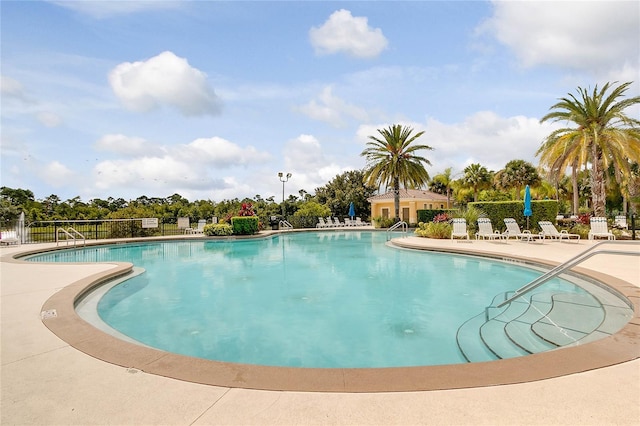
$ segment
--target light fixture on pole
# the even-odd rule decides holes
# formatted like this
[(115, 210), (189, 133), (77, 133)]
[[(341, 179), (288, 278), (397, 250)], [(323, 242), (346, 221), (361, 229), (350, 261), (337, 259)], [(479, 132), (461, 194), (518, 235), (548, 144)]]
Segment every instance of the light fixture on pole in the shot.
[(284, 200), (285, 202), (284, 195), (284, 188), (285, 182), (287, 182), (292, 175), (291, 173), (286, 173), (286, 177), (283, 172), (279, 172), (278, 175), (279, 178), (282, 183), (282, 215), (284, 220), (285, 213), (285, 209)]

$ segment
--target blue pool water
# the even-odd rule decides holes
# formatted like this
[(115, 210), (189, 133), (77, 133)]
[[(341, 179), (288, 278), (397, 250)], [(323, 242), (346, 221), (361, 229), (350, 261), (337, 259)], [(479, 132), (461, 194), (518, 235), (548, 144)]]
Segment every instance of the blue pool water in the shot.
[[(111, 288), (98, 302), (98, 315), (111, 327), (143, 344), (167, 351), (214, 360), (263, 365), (337, 368), (342, 367), (390, 367), (465, 363), (456, 343), (456, 331), (461, 324), (484, 309), (497, 293), (516, 289), (540, 275), (538, 271), (502, 262), (464, 256), (400, 250), (386, 246), (385, 232), (326, 232), (290, 233), (264, 239), (223, 241), (200, 240), (111, 245), (53, 252), (32, 257), (31, 261), (61, 261), (72, 262), (127, 261), (145, 269), (143, 273)], [(570, 283), (557, 279), (545, 285), (571, 292), (584, 291)]]

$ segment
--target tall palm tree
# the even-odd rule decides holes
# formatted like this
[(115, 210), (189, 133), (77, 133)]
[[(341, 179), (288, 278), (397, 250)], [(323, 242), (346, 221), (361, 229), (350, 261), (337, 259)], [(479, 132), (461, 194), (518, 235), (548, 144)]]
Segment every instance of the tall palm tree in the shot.
[(464, 169), (464, 173), (462, 180), (464, 184), (473, 189), (474, 198), (474, 202), (476, 202), (478, 198), (478, 193), (480, 189), (485, 189), (489, 187), (492, 181), (492, 173), (487, 170), (486, 167), (476, 163), (468, 166)]
[(447, 198), (447, 206), (450, 206), (451, 190), (451, 186), (453, 182), (452, 175), (452, 167), (449, 167), (444, 170), (444, 172), (437, 175), (433, 177), (433, 182), (442, 186), (445, 190)]
[(427, 145), (413, 144), (417, 139), (424, 134), (424, 130), (413, 135), (413, 131), (411, 127), (396, 124), (384, 129), (376, 129), (381, 137), (370, 136), (365, 148), (360, 155), (366, 158), (367, 163), (363, 179), (366, 184), (378, 187), (382, 185), (393, 188), (395, 213), (396, 222), (400, 220), (399, 208), (400, 202), (400, 189), (401, 185), (406, 188), (418, 188), (428, 183), (429, 175), (424, 165), (431, 165), (429, 160), (416, 153), (421, 150), (432, 150), (433, 148)]
[[(571, 94), (561, 99), (550, 108), (551, 112), (542, 118), (541, 122), (550, 121), (554, 122), (562, 121), (572, 125), (554, 131), (545, 141), (538, 152), (543, 154), (547, 165), (554, 167), (591, 164), (591, 188), (592, 208), (596, 216), (604, 216), (606, 199), (605, 172), (611, 164), (624, 182), (631, 175), (629, 159), (634, 162), (640, 161), (640, 120), (627, 116), (623, 110), (640, 102), (640, 96), (619, 100), (633, 82), (628, 82), (617, 86), (606, 83), (599, 91), (597, 84), (592, 93), (578, 86), (578, 97)], [(558, 157), (561, 151), (563, 156)]]

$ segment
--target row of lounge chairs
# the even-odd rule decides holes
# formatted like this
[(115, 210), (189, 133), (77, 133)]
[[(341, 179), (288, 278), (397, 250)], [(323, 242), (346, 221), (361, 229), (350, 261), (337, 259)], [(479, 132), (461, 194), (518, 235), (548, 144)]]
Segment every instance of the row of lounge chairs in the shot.
[(315, 228), (325, 228), (348, 227), (354, 227), (369, 226), (370, 224), (364, 221), (359, 217), (357, 217), (354, 219), (345, 218), (343, 223), (336, 217), (326, 217), (328, 218), (318, 217), (318, 223)]
[[(534, 241), (541, 241), (545, 239), (556, 240), (561, 241), (565, 239), (568, 241), (575, 240), (577, 243), (580, 239), (580, 235), (570, 233), (565, 230), (560, 231), (549, 221), (539, 221), (538, 223), (541, 229), (541, 233), (535, 234), (528, 230), (521, 230), (514, 218), (504, 218), (506, 229), (505, 233), (495, 229), (494, 231), (490, 218), (478, 218), (478, 231), (475, 235), (476, 239), (503, 240), (507, 240), (511, 238), (529, 242)], [(589, 239), (604, 238), (611, 240), (615, 240), (615, 235), (608, 229), (606, 217), (592, 217), (590, 222), (591, 228), (589, 234)], [(451, 239), (462, 238), (469, 240), (469, 235), (465, 218), (454, 218)]]

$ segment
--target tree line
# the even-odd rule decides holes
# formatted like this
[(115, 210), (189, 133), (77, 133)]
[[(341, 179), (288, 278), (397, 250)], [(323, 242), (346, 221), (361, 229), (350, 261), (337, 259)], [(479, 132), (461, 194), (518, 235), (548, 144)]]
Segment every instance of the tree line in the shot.
[(397, 124), (378, 130), (378, 134), (369, 136), (369, 141), (361, 154), (366, 160), (365, 169), (344, 172), (311, 194), (303, 189), (278, 204), (272, 196), (265, 199), (258, 195), (251, 198), (216, 201), (210, 200), (189, 201), (177, 193), (164, 198), (142, 196), (128, 201), (121, 198), (93, 199), (86, 202), (77, 197), (63, 201), (54, 194), (38, 201), (29, 189), (0, 187), (0, 219), (4, 223), (16, 219), (22, 211), (29, 222), (52, 220), (78, 220), (156, 217), (168, 222), (187, 216), (193, 221), (215, 217), (225, 221), (238, 213), (244, 204), (250, 204), (264, 224), (273, 216), (316, 218), (320, 216), (347, 216), (350, 203), (354, 203), (356, 214), (369, 220), (370, 204), (367, 199), (379, 191), (394, 191), (395, 217), (399, 220), (399, 188), (414, 189), (425, 188), (444, 195), (458, 207), (464, 207), (469, 201), (503, 201), (520, 199), (525, 186), (530, 185), (534, 199), (556, 199), (559, 203), (560, 212), (566, 214), (592, 213), (597, 216), (605, 216), (607, 210), (626, 214), (629, 207), (635, 212), (640, 201), (640, 121), (627, 115), (624, 110), (640, 103), (640, 97), (623, 98), (632, 82), (616, 85), (607, 83), (600, 90), (597, 86), (591, 91), (578, 87), (578, 95), (568, 94), (553, 105), (541, 121), (560, 122), (565, 126), (549, 134), (537, 151), (540, 161), (537, 167), (522, 159), (510, 160), (502, 170), (492, 171), (480, 164), (470, 164), (458, 175), (450, 167), (430, 178), (425, 166), (432, 164), (422, 153), (431, 150), (430, 146), (416, 143), (425, 132), (414, 133), (412, 128)]

